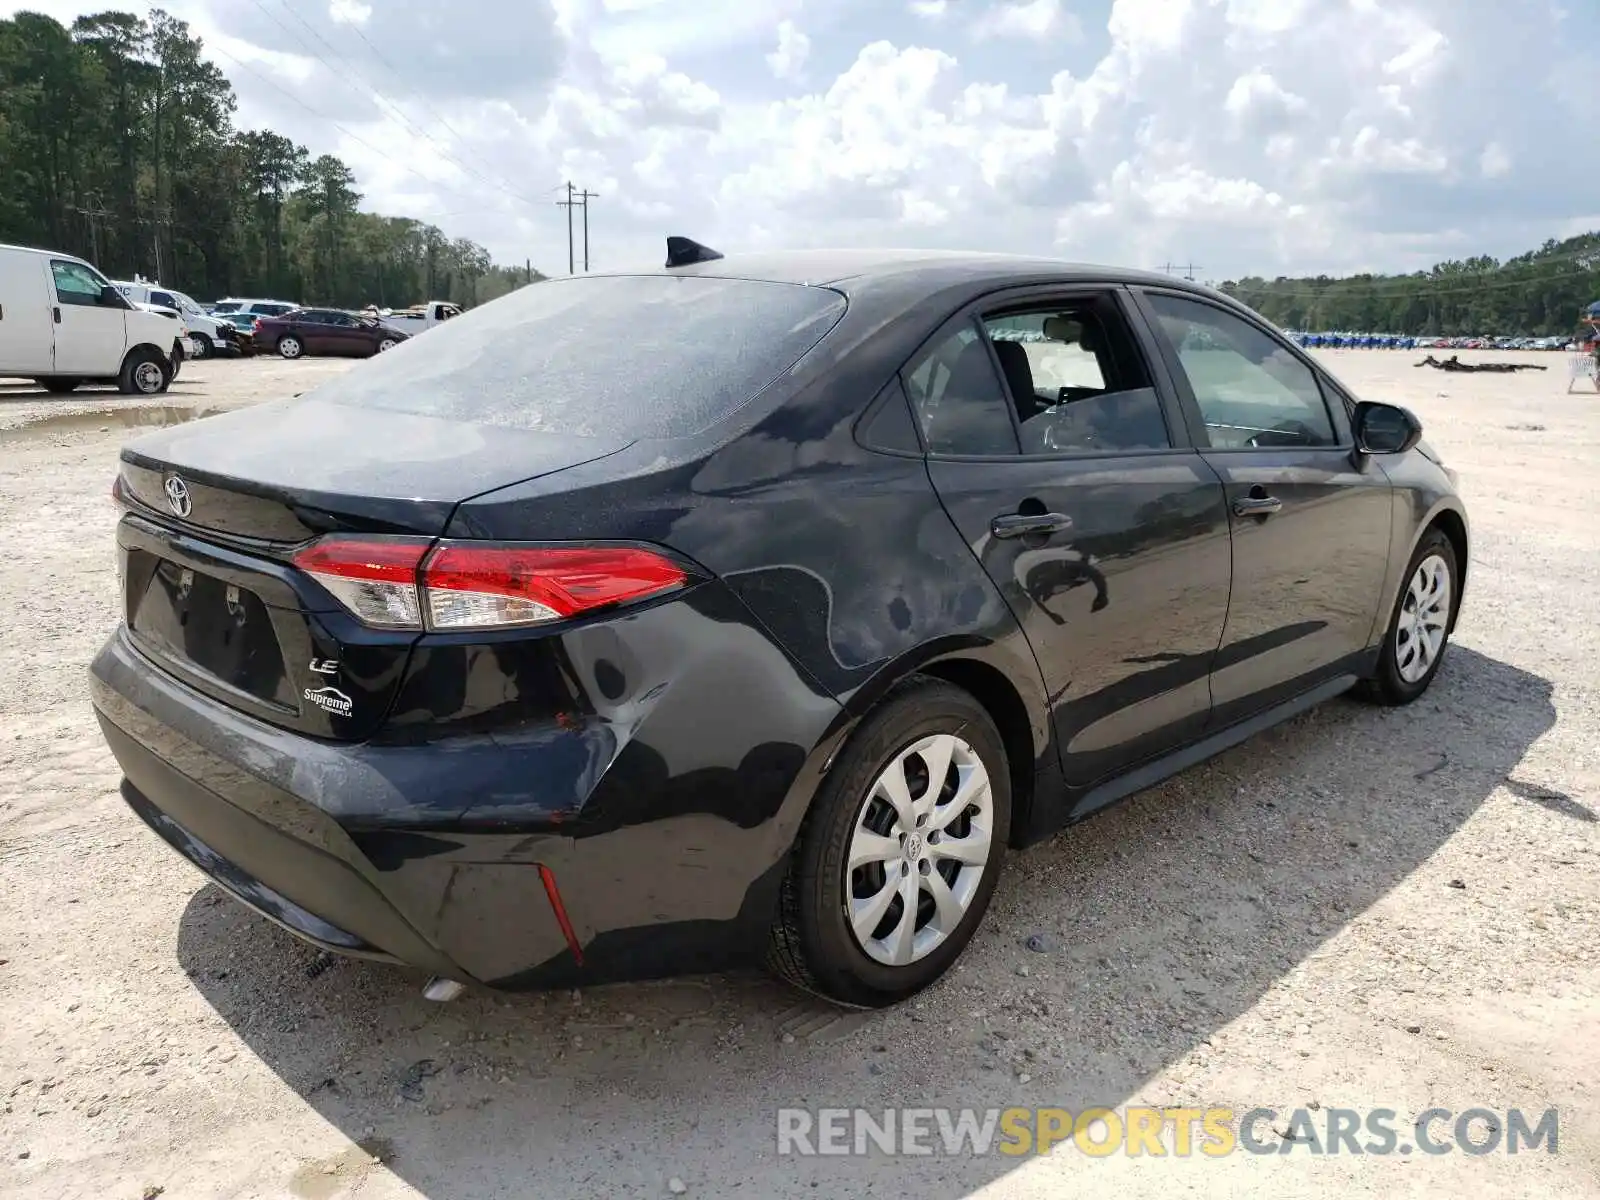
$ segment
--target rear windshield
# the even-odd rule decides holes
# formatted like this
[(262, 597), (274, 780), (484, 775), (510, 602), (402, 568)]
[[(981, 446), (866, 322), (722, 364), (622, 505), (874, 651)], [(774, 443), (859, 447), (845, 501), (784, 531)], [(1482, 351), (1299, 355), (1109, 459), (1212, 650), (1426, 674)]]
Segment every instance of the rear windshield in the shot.
[(843, 314), (846, 300), (838, 293), (817, 287), (694, 276), (593, 276), (535, 283), (437, 326), (307, 394), (332, 403), (531, 430), (608, 438), (670, 438), (693, 434), (739, 410), (822, 338)]
[(240, 302), (230, 302), (226, 301), (217, 303), (213, 307), (213, 311), (220, 314), (232, 313), (238, 311), (242, 306)]

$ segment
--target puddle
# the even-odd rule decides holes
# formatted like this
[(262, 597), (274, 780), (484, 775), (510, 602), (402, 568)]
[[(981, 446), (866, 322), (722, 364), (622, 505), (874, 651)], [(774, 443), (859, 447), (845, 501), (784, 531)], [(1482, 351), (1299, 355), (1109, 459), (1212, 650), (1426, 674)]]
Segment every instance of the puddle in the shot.
[(124, 408), (62, 412), (0, 430), (0, 442), (8, 442), (51, 433), (89, 430), (110, 431), (115, 429), (166, 426), (211, 416), (229, 410), (219, 406), (171, 405), (135, 405)]
[(328, 1200), (344, 1188), (357, 1188), (373, 1167), (387, 1164), (394, 1158), (395, 1150), (392, 1142), (385, 1138), (368, 1138), (333, 1156), (301, 1165), (289, 1182), (289, 1194), (308, 1200)]

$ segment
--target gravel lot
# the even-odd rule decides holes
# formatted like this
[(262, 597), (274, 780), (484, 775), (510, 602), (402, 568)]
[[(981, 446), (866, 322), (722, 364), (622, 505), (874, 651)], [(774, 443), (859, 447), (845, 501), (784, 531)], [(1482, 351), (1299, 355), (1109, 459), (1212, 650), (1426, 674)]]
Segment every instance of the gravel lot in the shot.
[[(1476, 535), (1465, 612), (1444, 671), (1423, 703), (1390, 713), (1339, 700), (1010, 860), (988, 919), (959, 971), (918, 1001), (888, 1013), (839, 1015), (759, 977), (703, 979), (431, 1006), (407, 972), (322, 957), (207, 886), (125, 810), (86, 699), (85, 664), (116, 619), (109, 484), (119, 443), (139, 424), (295, 392), (346, 362), (191, 363), (160, 406), (92, 392), (66, 400), (0, 384), (0, 679), (0, 1195), (23, 1197), (385, 1197), (860, 1196), (1349, 1195), (1600, 1196), (1600, 515), (1600, 396), (1567, 395), (1564, 355), (1502, 356), (1549, 365), (1547, 372), (1467, 377), (1411, 368), (1422, 353), (1345, 351), (1325, 355), (1359, 394), (1412, 404), (1462, 479)], [(1405, 1122), (1427, 1107), (1560, 1110), (1559, 1154), (1317, 1157), (1297, 1145), (1274, 1157), (1090, 1159), (1068, 1145), (1047, 1158), (778, 1158), (774, 1110), (783, 1105), (1116, 1106), (1136, 1103), (1394, 1109)]]

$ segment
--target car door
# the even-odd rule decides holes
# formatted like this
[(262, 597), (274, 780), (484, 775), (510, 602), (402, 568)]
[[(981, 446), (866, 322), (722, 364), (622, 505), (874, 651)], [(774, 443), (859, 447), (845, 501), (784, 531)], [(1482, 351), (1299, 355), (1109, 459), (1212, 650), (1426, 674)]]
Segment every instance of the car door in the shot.
[(57, 374), (107, 377), (116, 375), (120, 368), (126, 344), (126, 317), (128, 302), (97, 273), (81, 262), (52, 258), (49, 265), (53, 297), (52, 314), (55, 352), (54, 370)]
[(1018, 619), (1037, 657), (1051, 700), (1053, 724), (1066, 783), (1077, 790), (1198, 736), (1210, 716), (1208, 677), (1226, 616), (1230, 571), (1227, 515), (1221, 482), (1190, 445), (1174, 398), (1141, 347), (1124, 293), (1110, 288), (1010, 296), (980, 305), (939, 332), (908, 365), (902, 378), (926, 446), (929, 475), (942, 503)]
[(307, 354), (322, 355), (331, 353), (329, 330), (326, 323), (326, 314), (320, 310), (309, 310), (288, 313), (283, 317), (289, 324), (289, 331), (301, 340), (304, 350)]
[(43, 375), (53, 371), (54, 328), (48, 270), (44, 259), (37, 254), (0, 248), (0, 375)]
[(1390, 483), (1378, 464), (1354, 451), (1348, 416), (1312, 364), (1265, 324), (1203, 298), (1151, 289), (1141, 292), (1175, 378), (1195, 442), (1226, 487), (1233, 538), (1233, 597), (1212, 680), (1216, 721), (1227, 724), (1288, 700), (1359, 666), (1373, 633), (1389, 553), (1393, 498)]
[(358, 320), (347, 313), (332, 311), (325, 314), (326, 327), (324, 331), (330, 353), (342, 356), (366, 356), (372, 353), (373, 346), (365, 331)]

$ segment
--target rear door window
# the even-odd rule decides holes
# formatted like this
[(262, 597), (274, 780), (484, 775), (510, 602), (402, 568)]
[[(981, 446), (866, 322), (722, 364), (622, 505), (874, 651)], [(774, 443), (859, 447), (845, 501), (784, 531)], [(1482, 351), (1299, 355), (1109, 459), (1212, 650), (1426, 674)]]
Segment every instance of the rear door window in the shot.
[(987, 345), (974, 322), (963, 322), (949, 333), (934, 340), (913, 358), (903, 373), (903, 380), (929, 452), (936, 455), (1015, 455), (1018, 451), (1018, 440), (999, 375), (994, 370)]
[(446, 322), (427, 335), (307, 393), (327, 402), (500, 426), (608, 438), (664, 438), (689, 436), (736, 412), (794, 364), (834, 326), (846, 308), (842, 294), (820, 287), (701, 276), (591, 276), (533, 284)]

